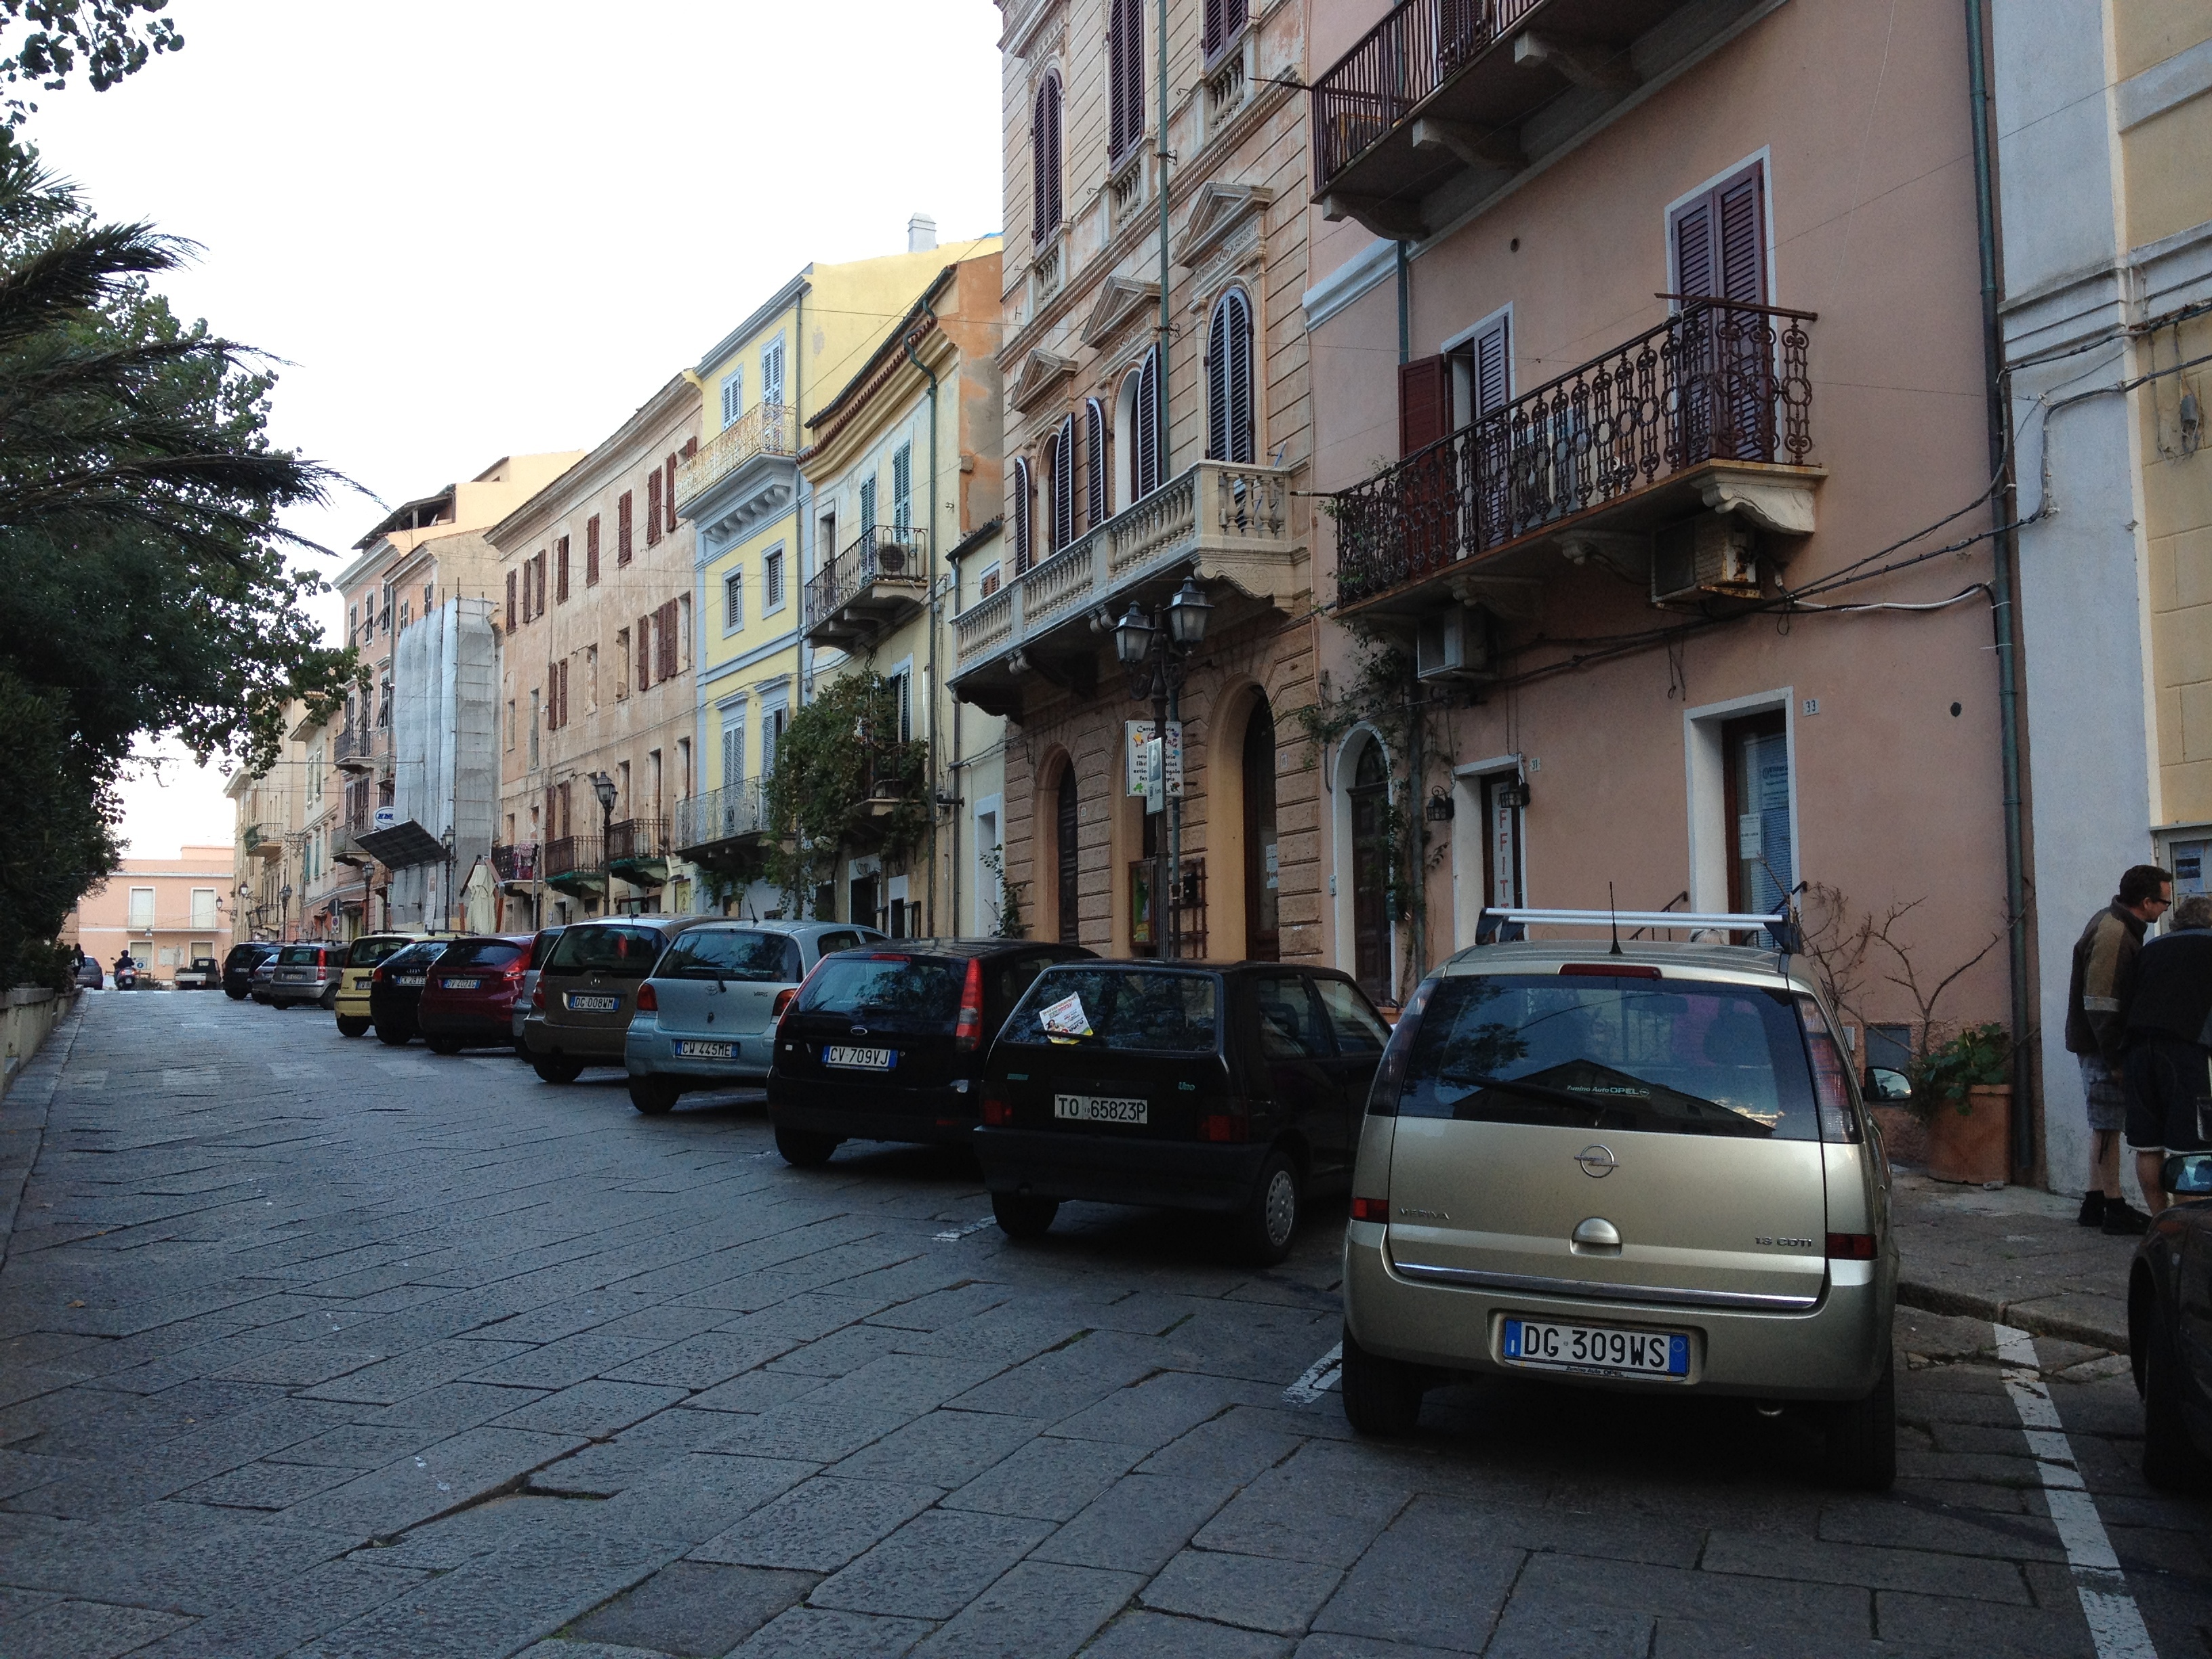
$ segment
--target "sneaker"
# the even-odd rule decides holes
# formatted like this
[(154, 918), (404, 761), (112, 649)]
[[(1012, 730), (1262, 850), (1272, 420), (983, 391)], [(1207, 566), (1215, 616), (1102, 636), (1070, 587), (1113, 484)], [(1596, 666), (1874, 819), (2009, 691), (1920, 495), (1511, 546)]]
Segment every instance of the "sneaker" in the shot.
[(2150, 1219), (2148, 1215), (2129, 1206), (2124, 1200), (2106, 1200), (2101, 1227), (2105, 1234), (2117, 1236), (2140, 1236), (2147, 1231)]
[(2100, 1189), (2091, 1189), (2084, 1196), (2077, 1219), (2079, 1224), (2084, 1226), (2100, 1226), (2105, 1218), (2107, 1199)]

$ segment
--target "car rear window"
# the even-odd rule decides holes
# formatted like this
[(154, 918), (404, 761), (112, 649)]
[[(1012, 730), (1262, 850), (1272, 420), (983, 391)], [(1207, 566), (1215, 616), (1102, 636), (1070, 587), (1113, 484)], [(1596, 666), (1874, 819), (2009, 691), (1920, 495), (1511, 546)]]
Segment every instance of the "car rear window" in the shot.
[(1550, 974), (1455, 975), (1437, 981), (1430, 994), (1407, 1060), (1397, 1110), (1401, 1115), (1621, 1131), (1638, 1130), (1805, 1140), (1822, 1139), (1806, 1042), (1790, 991), (1687, 979)]
[(965, 975), (965, 963), (888, 952), (869, 957), (840, 957), (823, 960), (802, 991), (793, 1008), (796, 1013), (848, 1014), (874, 1029), (921, 1032), (950, 1030), (956, 1018)]
[(1060, 1042), (1102, 1046), (1109, 1049), (1185, 1054), (1214, 1053), (1218, 1041), (1218, 986), (1212, 975), (1158, 971), (1058, 968), (1038, 977), (1004, 1027), (1002, 1040), (1017, 1043), (1042, 1044)]
[(363, 938), (353, 943), (346, 960), (346, 966), (357, 968), (376, 966), (413, 942), (404, 938)]
[(655, 971), (655, 977), (730, 980), (750, 982), (797, 983), (805, 976), (798, 943), (786, 935), (744, 930), (708, 927), (690, 930), (676, 937)]
[(542, 969), (563, 933), (563, 929), (555, 928), (539, 931), (533, 939), (528, 966), (531, 969)]
[(406, 943), (383, 960), (380, 966), (388, 969), (426, 968), (441, 956), (447, 947), (447, 941), (428, 940)]
[(279, 956), (279, 965), (318, 965), (323, 961), (325, 947), (319, 945), (295, 945), (284, 947)]
[(576, 927), (565, 931), (544, 970), (556, 974), (597, 971), (617, 977), (639, 979), (647, 978), (666, 942), (664, 934), (655, 928), (613, 925)]
[(523, 954), (524, 947), (514, 942), (494, 939), (461, 941), (451, 945), (438, 959), (437, 965), (443, 969), (471, 967), (506, 967)]

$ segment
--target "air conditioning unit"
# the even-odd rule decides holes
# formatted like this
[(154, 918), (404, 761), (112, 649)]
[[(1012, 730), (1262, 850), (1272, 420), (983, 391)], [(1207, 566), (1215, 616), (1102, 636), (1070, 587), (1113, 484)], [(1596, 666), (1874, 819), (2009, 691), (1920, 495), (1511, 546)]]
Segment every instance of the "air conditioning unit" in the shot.
[(1416, 635), (1416, 677), (1423, 682), (1477, 680), (1492, 678), (1497, 673), (1495, 624), (1489, 613), (1479, 608), (1449, 603), (1437, 615), (1419, 620)]
[(1753, 599), (1760, 596), (1756, 535), (1750, 526), (1718, 514), (1706, 514), (1661, 528), (1654, 534), (1651, 578), (1651, 601), (1659, 605), (1692, 601), (1708, 595)]

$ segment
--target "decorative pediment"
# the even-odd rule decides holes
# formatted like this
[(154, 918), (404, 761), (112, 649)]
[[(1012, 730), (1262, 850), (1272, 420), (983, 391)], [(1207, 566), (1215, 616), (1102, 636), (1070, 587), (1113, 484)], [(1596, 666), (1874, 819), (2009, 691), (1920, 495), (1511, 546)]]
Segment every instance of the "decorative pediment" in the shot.
[(1026, 409), (1062, 380), (1073, 375), (1076, 366), (1072, 361), (1038, 349), (1029, 355), (1018, 373), (1010, 395), (1016, 408)]
[(1226, 243), (1246, 222), (1261, 215), (1273, 198), (1273, 191), (1261, 185), (1210, 181), (1200, 187), (1192, 209), (1176, 260), (1186, 267), (1194, 266)]
[(1132, 317), (1158, 307), (1159, 294), (1158, 284), (1118, 275), (1109, 276), (1102, 283), (1097, 299), (1079, 336), (1083, 343), (1096, 347), (1103, 344)]

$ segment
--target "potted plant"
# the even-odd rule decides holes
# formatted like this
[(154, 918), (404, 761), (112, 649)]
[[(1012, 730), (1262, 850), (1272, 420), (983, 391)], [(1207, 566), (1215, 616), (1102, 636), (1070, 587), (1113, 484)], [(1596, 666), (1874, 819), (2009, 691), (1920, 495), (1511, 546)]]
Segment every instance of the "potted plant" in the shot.
[(1914, 1103), (1927, 1127), (1929, 1175), (1942, 1181), (1986, 1184), (2004, 1182), (2009, 1173), (2012, 1047), (2006, 1028), (1995, 1023), (1966, 1028), (1948, 1041), (1923, 1053), (1912, 1066)]

